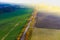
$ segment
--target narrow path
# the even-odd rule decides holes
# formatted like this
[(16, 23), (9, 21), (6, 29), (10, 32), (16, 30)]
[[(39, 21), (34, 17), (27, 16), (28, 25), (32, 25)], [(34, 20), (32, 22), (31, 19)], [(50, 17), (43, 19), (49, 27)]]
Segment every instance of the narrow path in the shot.
[(27, 26), (22, 36), (21, 40), (24, 40), (25, 39), (25, 35), (28, 30), (30, 26), (31, 21), (32, 23), (33, 17), (35, 19), (37, 11), (34, 11), (32, 14), (30, 21)]
[(28, 30), (30, 26), (31, 20), (30, 21), (28, 24), (28, 25), (25, 30), (22, 36), (21, 40), (24, 40), (25, 39), (25, 35)]
[(5, 39), (9, 34), (9, 33), (15, 29), (15, 28), (20, 24), (18, 23), (12, 28), (11, 29), (5, 36), (4, 34), (4, 38), (3, 36), (1, 40), (5, 40)]
[[(24, 40), (25, 38), (26, 33), (28, 30), (30, 26), (30, 24), (32, 21), (32, 17), (31, 17), (29, 22), (24, 32), (23, 33), (23, 34), (20, 40)], [(32, 15), (33, 17), (33, 12)]]

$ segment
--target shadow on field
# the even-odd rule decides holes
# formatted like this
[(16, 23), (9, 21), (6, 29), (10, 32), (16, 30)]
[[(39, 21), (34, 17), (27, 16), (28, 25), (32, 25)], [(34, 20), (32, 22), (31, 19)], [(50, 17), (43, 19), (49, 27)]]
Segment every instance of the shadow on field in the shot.
[(60, 29), (60, 17), (51, 15), (49, 15), (42, 13), (37, 13), (36, 20), (36, 22), (35, 27), (39, 28), (43, 28), (54, 29)]

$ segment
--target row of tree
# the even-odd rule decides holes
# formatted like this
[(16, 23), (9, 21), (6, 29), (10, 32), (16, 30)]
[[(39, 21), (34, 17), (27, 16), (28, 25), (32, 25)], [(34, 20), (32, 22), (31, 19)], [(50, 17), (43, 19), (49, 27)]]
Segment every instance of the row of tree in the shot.
[(0, 4), (0, 15), (1, 13), (12, 12), (20, 8), (20, 6), (19, 5), (15, 5), (7, 4)]

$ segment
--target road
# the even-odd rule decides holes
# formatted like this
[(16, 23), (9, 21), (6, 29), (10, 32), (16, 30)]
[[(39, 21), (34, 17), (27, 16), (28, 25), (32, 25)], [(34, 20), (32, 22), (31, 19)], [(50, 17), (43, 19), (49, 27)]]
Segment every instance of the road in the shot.
[(34, 11), (32, 14), (32, 15), (28, 24), (21, 38), (21, 40), (24, 40), (25, 38), (26, 33), (30, 27), (30, 22), (31, 24), (33, 19), (34, 20), (36, 16), (37, 11)]
[(21, 40), (24, 40), (25, 38), (26, 33), (28, 30), (30, 26), (31, 20), (30, 21), (27, 26), (21, 38)]

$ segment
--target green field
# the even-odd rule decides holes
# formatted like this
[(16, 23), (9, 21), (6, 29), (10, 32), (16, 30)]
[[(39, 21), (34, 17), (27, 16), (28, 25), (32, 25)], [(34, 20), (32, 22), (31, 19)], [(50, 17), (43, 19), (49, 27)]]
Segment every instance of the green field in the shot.
[(0, 40), (16, 40), (16, 39), (19, 34), (20, 32), (21, 34), (21, 30), (25, 27), (23, 26), (28, 22), (28, 18), (32, 15), (33, 9), (19, 9), (13, 12), (0, 14)]

